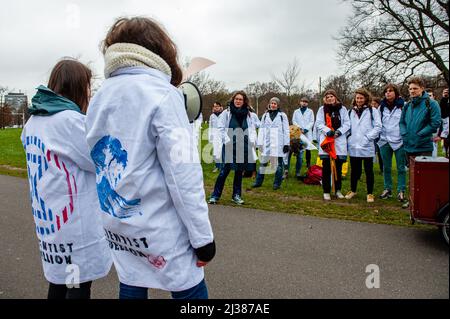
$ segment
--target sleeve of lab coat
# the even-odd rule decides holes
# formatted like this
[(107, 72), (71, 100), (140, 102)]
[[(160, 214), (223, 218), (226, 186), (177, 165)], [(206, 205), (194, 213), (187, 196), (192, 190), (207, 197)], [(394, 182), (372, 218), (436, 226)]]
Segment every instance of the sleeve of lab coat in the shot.
[(287, 115), (284, 113), (281, 114), (282, 118), (282, 122), (283, 136), (283, 146), (286, 145), (290, 145), (290, 138), (289, 123)]
[[(208, 207), (205, 200), (205, 195), (202, 170), (197, 149), (191, 146), (192, 135), (181, 95), (178, 96), (177, 92), (171, 91), (161, 102), (157, 108), (151, 121), (151, 127), (150, 134), (156, 135), (156, 148), (158, 158), (164, 173), (165, 182), (170, 193), (171, 198), (178, 213), (189, 234), (189, 238), (193, 248), (199, 248), (213, 241), (213, 235), (208, 214)], [(190, 155), (181, 160), (172, 154), (179, 154), (179, 152)], [(186, 138), (179, 138), (185, 133)], [(176, 152), (171, 151), (176, 148)]]
[(351, 128), (351, 124), (347, 109), (343, 106), (340, 112), (341, 116), (341, 126), (338, 130), (343, 134), (341, 135), (346, 135), (346, 134)]
[(308, 131), (312, 131), (312, 129), (314, 125), (314, 113), (310, 108), (309, 110), (309, 117), (308, 122), (305, 127), (304, 129), (307, 129)]
[(297, 115), (299, 111), (297, 110), (295, 110), (293, 114), (292, 121), (293, 125), (295, 125), (301, 128), (301, 127), (297, 119)]
[[(327, 135), (325, 134), (331, 130), (331, 129), (326, 126), (326, 125), (323, 108), (322, 106), (321, 108), (319, 108), (317, 115), (316, 125), (318, 134)], [(319, 136), (315, 137), (319, 140)]]

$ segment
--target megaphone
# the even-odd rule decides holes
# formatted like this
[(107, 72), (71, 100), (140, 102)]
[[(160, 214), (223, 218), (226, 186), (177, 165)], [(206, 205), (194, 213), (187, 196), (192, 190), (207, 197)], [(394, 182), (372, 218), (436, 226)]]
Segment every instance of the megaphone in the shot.
[(200, 92), (197, 86), (193, 83), (186, 80), (191, 76), (216, 63), (215, 62), (205, 58), (201, 57), (196, 57), (191, 60), (191, 63), (187, 69), (183, 71), (183, 81), (186, 81), (178, 85), (183, 94), (185, 101), (185, 106), (188, 118), (190, 123), (192, 123), (200, 116), (202, 109), (202, 97)]
[(187, 81), (179, 85), (179, 87), (184, 97), (185, 106), (188, 118), (190, 123), (192, 123), (200, 116), (202, 109), (202, 97), (200, 92), (197, 86), (191, 82)]

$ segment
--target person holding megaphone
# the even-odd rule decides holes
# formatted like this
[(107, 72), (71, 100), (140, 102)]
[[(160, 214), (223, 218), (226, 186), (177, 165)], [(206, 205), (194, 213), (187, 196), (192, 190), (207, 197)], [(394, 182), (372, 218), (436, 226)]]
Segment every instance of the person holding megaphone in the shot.
[[(203, 299), (208, 297), (203, 268), (215, 255), (215, 245), (204, 192), (202, 171), (197, 154), (186, 141), (192, 141), (192, 133), (186, 111), (183, 94), (177, 87), (182, 79), (182, 71), (177, 62), (177, 48), (161, 26), (152, 19), (141, 17), (118, 19), (110, 29), (102, 45), (105, 62), (105, 82), (91, 101), (86, 123), (87, 139), (91, 155), (96, 167), (98, 197), (102, 211), (103, 226), (113, 254), (114, 263), (120, 280), (120, 299), (147, 299), (149, 287), (170, 291), (174, 299)], [(187, 160), (182, 155), (187, 153), (194, 157)]]

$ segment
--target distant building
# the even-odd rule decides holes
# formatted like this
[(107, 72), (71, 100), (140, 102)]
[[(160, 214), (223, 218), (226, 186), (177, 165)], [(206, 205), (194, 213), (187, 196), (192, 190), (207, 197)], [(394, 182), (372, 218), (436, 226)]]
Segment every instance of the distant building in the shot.
[(17, 112), (23, 110), (23, 108), (26, 108), (28, 104), (27, 100), (27, 96), (23, 93), (13, 93), (11, 92), (4, 96), (4, 104), (9, 106), (11, 108), (13, 112)]

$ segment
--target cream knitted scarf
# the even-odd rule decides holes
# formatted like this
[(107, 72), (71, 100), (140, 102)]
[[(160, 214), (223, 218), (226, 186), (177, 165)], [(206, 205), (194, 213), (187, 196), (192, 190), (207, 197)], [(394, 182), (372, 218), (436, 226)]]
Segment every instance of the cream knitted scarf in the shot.
[(105, 78), (109, 78), (113, 72), (120, 68), (129, 67), (144, 66), (156, 69), (166, 74), (171, 78), (171, 70), (168, 64), (159, 56), (147, 49), (139, 45), (130, 43), (115, 43), (107, 48), (104, 56), (105, 62)]

